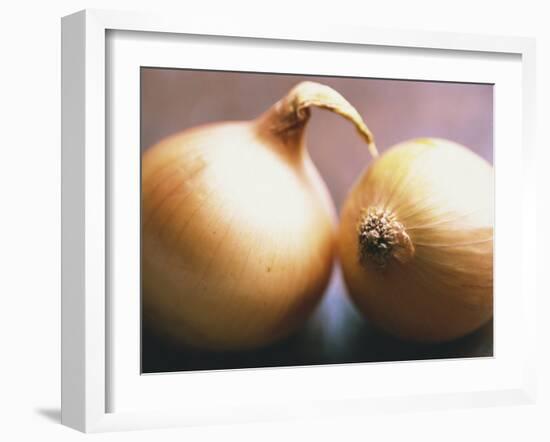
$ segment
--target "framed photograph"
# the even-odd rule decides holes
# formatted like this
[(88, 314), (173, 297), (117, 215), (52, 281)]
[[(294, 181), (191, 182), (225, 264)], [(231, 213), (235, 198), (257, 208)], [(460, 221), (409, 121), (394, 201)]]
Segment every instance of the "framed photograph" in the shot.
[(330, 32), (313, 27), (294, 29), (260, 23), (243, 25), (119, 12), (87, 10), (62, 18), (62, 423), (86, 432), (458, 407), (474, 407), (535, 401), (534, 340), (536, 301), (534, 282), (534, 180), (530, 177), (534, 104), (534, 40), (519, 38), (330, 27)]

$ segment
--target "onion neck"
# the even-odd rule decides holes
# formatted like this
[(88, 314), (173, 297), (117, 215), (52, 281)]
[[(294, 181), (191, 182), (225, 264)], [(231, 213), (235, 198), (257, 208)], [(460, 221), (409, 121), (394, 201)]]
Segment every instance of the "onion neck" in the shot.
[(378, 157), (378, 152), (374, 142), (374, 137), (355, 108), (341, 95), (332, 88), (318, 83), (306, 81), (298, 84), (283, 98), (276, 103), (258, 119), (257, 124), (260, 132), (276, 138), (291, 149), (301, 151), (305, 144), (305, 128), (311, 114), (311, 107), (317, 107), (337, 113), (353, 123), (360, 135), (365, 141), (372, 157)]

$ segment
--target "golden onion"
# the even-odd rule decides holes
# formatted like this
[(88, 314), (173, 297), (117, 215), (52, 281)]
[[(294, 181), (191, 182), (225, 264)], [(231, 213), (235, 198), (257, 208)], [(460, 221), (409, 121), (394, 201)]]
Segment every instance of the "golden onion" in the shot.
[(447, 140), (427, 138), (414, 140), (397, 145), (380, 157), (363, 173), (350, 192), (342, 208), (338, 244), (344, 278), (351, 298), (372, 324), (389, 333), (404, 339), (433, 342), (451, 340), (471, 332), (491, 319), (493, 311), (493, 170), (491, 165), (465, 147)]
[(286, 336), (302, 324), (319, 301), (329, 279), (333, 263), (335, 213), (326, 188), (307, 152), (304, 133), (312, 105), (336, 112), (354, 123), (373, 151), (372, 136), (353, 107), (340, 95), (329, 87), (310, 82), (302, 82), (260, 117), (252, 121), (216, 123), (190, 129), (164, 139), (146, 151), (142, 159), (142, 281), (143, 319), (152, 330), (177, 342), (196, 347), (218, 350), (232, 350), (259, 347)]

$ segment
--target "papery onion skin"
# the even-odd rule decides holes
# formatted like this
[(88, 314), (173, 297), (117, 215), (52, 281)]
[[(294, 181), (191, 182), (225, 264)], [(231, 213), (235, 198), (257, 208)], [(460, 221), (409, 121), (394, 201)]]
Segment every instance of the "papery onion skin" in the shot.
[[(356, 306), (374, 326), (402, 339), (425, 342), (443, 342), (463, 336), (477, 329), (491, 319), (493, 312), (493, 172), (491, 165), (465, 147), (443, 139), (425, 138), (402, 143), (390, 149), (375, 161), (358, 180), (349, 194), (342, 208), (338, 242), (338, 250), (348, 291)], [(379, 245), (379, 235), (375, 232), (371, 244), (366, 236), (364, 224), (369, 212), (371, 217), (370, 227), (384, 213), (394, 221), (383, 220), (387, 224), (394, 223), (394, 230), (400, 234), (389, 255), (380, 254), (372, 244)], [(363, 238), (359, 234), (363, 224)]]
[(326, 187), (309, 157), (304, 140), (304, 129), (310, 115), (308, 106), (321, 104), (310, 100), (326, 93), (337, 101), (342, 97), (325, 86), (303, 82), (258, 119), (248, 122), (217, 123), (188, 130), (163, 140), (144, 154), (142, 161), (142, 282), (143, 318), (151, 329), (177, 343), (212, 350), (240, 350), (260, 347), (287, 336), (302, 325), (320, 300), (331, 274), (335, 245), (335, 212)]

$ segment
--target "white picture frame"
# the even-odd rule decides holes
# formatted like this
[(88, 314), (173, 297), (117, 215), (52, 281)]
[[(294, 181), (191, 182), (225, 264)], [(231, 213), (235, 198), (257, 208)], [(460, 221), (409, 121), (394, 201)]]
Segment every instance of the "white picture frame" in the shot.
[[(62, 25), (62, 423), (84, 432), (90, 432), (288, 418), (421, 409), (500, 405), (514, 403), (533, 403), (536, 391), (533, 337), (535, 328), (536, 296), (534, 284), (535, 182), (532, 172), (535, 81), (535, 40), (526, 38), (348, 28), (308, 25), (299, 29), (266, 22), (250, 23), (246, 25), (197, 20), (193, 17), (166, 17), (144, 14), (95, 10), (86, 10), (63, 18)], [(236, 399), (229, 412), (224, 412), (223, 404), (215, 405), (215, 392), (206, 392), (203, 406), (177, 409), (158, 406), (151, 410), (109, 411), (109, 394), (113, 387), (109, 374), (114, 360), (108, 336), (112, 319), (108, 294), (109, 284), (107, 271), (109, 231), (106, 227), (112, 202), (108, 182), (108, 152), (106, 123), (109, 113), (107, 106), (108, 80), (106, 69), (108, 63), (107, 34), (113, 31), (180, 35), (231, 37), (317, 44), (337, 43), (344, 47), (348, 45), (390, 48), (438, 50), (439, 54), (467, 52), (480, 59), (491, 54), (511, 54), (519, 59), (521, 83), (519, 118), (510, 137), (517, 135), (522, 167), (515, 180), (523, 215), (518, 222), (522, 235), (517, 250), (521, 259), (520, 274), (516, 282), (522, 291), (515, 306), (522, 314), (515, 319), (522, 330), (523, 347), (509, 375), (506, 364), (499, 384), (484, 388), (480, 385), (470, 388), (466, 382), (460, 392), (447, 390), (444, 385), (422, 394), (412, 391), (388, 391), (369, 396), (360, 392), (353, 397), (333, 391), (314, 396), (306, 391), (285, 401), (259, 402), (253, 397)], [(240, 388), (247, 389), (246, 383), (265, 382), (265, 376), (259, 371), (241, 372), (230, 380)], [(206, 381), (221, 386), (227, 374), (211, 373)], [(342, 367), (335, 366), (323, 369), (323, 376), (335, 376)], [(363, 364), (345, 369), (354, 376), (367, 369)], [(291, 380), (289, 372), (273, 370), (268, 375)], [(455, 371), (465, 369), (457, 364), (444, 368)], [(497, 365), (471, 369), (487, 370), (488, 375)], [(167, 375), (161, 382), (170, 383)], [(499, 115), (498, 102), (494, 114)], [(198, 375), (193, 382), (202, 382)]]

